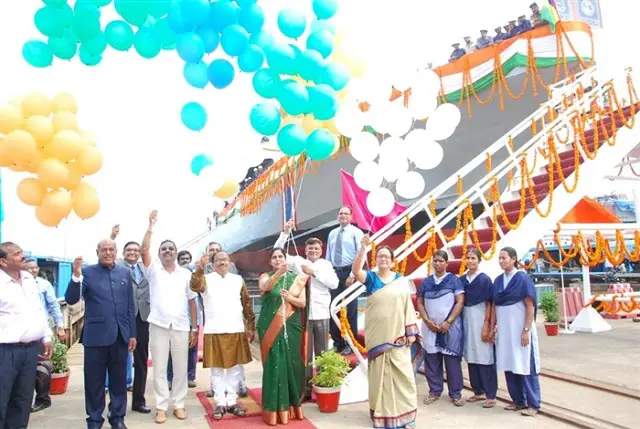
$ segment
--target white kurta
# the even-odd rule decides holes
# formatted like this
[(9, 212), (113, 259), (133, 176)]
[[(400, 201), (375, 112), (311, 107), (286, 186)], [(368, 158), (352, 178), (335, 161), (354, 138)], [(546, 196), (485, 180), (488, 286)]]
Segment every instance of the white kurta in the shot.
[(535, 374), (540, 373), (540, 360), (536, 327), (534, 320), (530, 327), (530, 342), (528, 347), (521, 347), (521, 337), (524, 327), (526, 312), (526, 307), (523, 300), (517, 303), (509, 306), (496, 306), (496, 315), (498, 331), (496, 338), (496, 362), (498, 371), (509, 371), (521, 375), (531, 375), (531, 370), (530, 366), (531, 360), (531, 353), (534, 353)]
[(487, 302), (483, 302), (473, 306), (465, 306), (463, 310), (464, 336), (464, 345), (463, 352), (464, 358), (467, 363), (483, 365), (492, 365), (495, 361), (494, 357), (493, 344), (482, 341), (482, 331), (484, 324)]
[[(444, 323), (455, 302), (455, 297), (453, 293), (448, 293), (436, 299), (424, 299), (424, 303), (425, 309), (430, 319), (437, 325)], [(428, 354), (440, 353), (450, 355), (454, 355), (454, 354), (436, 346), (436, 333), (429, 330), (425, 322), (421, 320), (420, 325), (420, 333), (423, 339), (423, 347)], [(434, 279), (438, 285), (448, 274), (439, 279), (433, 275)], [(461, 291), (456, 294), (457, 295), (465, 292)]]

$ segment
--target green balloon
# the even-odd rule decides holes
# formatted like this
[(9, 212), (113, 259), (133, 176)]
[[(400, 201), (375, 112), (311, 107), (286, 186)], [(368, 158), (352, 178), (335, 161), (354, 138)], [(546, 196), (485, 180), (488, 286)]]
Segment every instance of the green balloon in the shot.
[(101, 54), (96, 56), (90, 54), (83, 45), (81, 45), (79, 51), (79, 55), (80, 61), (84, 64), (88, 66), (95, 66), (100, 63), (102, 59), (102, 55)]
[(115, 0), (114, 3), (115, 8), (119, 15), (131, 24), (139, 27), (143, 26), (149, 14), (149, 3), (143, 0), (139, 1), (119, 0)]
[(52, 6), (45, 6), (37, 11), (34, 17), (34, 22), (37, 29), (44, 35), (50, 37), (59, 37), (63, 35), (65, 24), (62, 9), (56, 8)]
[(107, 47), (107, 43), (106, 38), (104, 33), (99, 33), (96, 38), (83, 42), (81, 46), (85, 49), (88, 54), (92, 56), (98, 56), (102, 54)]
[(149, 59), (156, 57), (160, 52), (162, 48), (162, 42), (158, 33), (152, 29), (144, 27), (137, 32), (134, 37), (134, 47), (140, 56)]
[(48, 43), (54, 55), (59, 58), (65, 60), (71, 60), (75, 55), (77, 51), (77, 43), (75, 38), (69, 38), (64, 36), (62, 37), (57, 37), (49, 39)]

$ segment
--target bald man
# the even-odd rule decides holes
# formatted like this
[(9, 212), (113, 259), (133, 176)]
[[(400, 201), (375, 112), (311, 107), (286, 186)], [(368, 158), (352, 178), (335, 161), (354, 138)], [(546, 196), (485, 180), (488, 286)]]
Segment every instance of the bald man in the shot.
[(109, 388), (110, 402), (109, 421), (113, 429), (127, 429), (124, 421), (127, 402), (126, 379), (126, 364), (129, 351), (134, 351), (136, 344), (136, 331), (135, 308), (133, 298), (132, 278), (129, 269), (116, 264), (117, 249), (114, 240), (107, 239), (99, 242), (97, 248), (98, 264), (84, 267), (82, 257), (77, 257), (73, 263), (73, 274), (65, 295), (66, 302), (72, 305), (84, 298), (85, 304), (85, 321), (81, 341), (84, 347), (84, 382), (87, 429), (100, 429), (104, 422), (103, 414), (105, 406), (105, 377), (108, 369), (110, 384)]

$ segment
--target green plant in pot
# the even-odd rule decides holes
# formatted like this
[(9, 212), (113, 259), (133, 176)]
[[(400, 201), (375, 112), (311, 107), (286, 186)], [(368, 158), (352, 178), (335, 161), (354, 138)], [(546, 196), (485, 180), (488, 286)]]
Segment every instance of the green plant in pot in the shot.
[(345, 377), (351, 369), (348, 360), (341, 355), (329, 349), (316, 357), (313, 364), (317, 369), (317, 373), (311, 380), (319, 408), (321, 412), (330, 413), (336, 412), (338, 407), (341, 388)]
[(67, 358), (68, 348), (64, 343), (55, 342), (53, 349), (53, 353), (51, 358), (52, 368), (53, 366), (50, 393), (53, 394), (62, 394), (66, 392), (68, 386), (68, 382), (70, 374), (70, 370), (68, 366)]
[(559, 327), (559, 312), (558, 303), (555, 291), (547, 291), (541, 294), (539, 309), (542, 311), (545, 318), (545, 328), (547, 335), (552, 336), (558, 335)]

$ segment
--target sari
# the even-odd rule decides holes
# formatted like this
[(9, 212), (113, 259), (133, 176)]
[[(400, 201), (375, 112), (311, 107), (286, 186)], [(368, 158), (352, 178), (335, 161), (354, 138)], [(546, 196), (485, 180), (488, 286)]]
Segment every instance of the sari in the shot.
[(304, 322), (303, 309), (296, 308), (291, 304), (284, 301), (280, 295), (281, 290), (288, 290), (294, 297), (304, 293), (308, 276), (286, 272), (279, 280), (272, 290), (263, 294), (261, 298), (261, 309), (257, 325), (257, 331), (260, 342), (263, 369), (262, 392), (263, 420), (269, 425), (287, 424), (290, 418), (304, 419), (301, 406), (305, 382), (305, 345), (303, 340)]
[(365, 340), (368, 351), (369, 401), (370, 414), (374, 428), (398, 428), (413, 427), (417, 412), (417, 392), (408, 338), (412, 336), (419, 340), (416, 313), (411, 297), (411, 290), (407, 281), (398, 274), (391, 283), (384, 284), (375, 272), (368, 271), (365, 283), (368, 298), (366, 308)]

